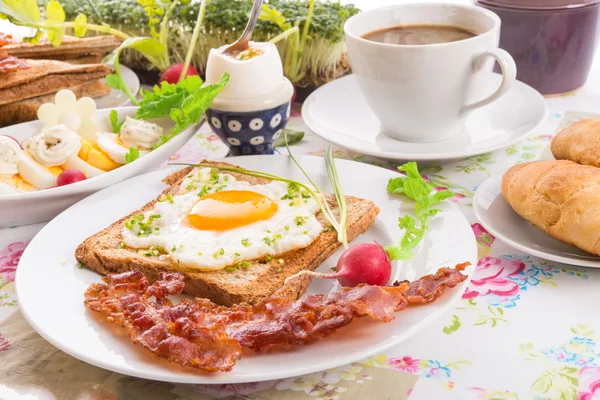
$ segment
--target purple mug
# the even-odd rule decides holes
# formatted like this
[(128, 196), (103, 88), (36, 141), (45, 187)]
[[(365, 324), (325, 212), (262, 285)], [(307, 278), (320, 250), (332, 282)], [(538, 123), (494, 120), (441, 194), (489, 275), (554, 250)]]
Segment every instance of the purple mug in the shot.
[(478, 0), (477, 4), (496, 13), (501, 18), (502, 24), (500, 39), (500, 47), (508, 51), (514, 59), (517, 66), (517, 79), (531, 86), (545, 95), (565, 93), (576, 89), (584, 85), (587, 79), (595, 53), (600, 0)]

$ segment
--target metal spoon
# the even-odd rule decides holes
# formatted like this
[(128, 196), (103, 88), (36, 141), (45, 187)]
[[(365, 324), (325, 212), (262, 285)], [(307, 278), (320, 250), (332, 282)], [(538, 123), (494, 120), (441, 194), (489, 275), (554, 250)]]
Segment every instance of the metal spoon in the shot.
[(253, 6), (251, 12), (248, 22), (244, 31), (238, 40), (228, 47), (223, 53), (225, 55), (232, 55), (240, 52), (245, 50), (249, 48), (249, 42), (253, 32), (256, 26), (257, 22), (263, 2), (263, 0), (254, 0)]

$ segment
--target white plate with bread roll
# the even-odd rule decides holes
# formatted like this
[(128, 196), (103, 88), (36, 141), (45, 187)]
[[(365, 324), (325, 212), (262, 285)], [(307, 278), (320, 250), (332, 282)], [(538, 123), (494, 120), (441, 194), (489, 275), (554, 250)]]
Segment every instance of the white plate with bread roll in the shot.
[(600, 119), (590, 119), (577, 122), (562, 131), (553, 138), (551, 149), (553, 159), (515, 165), (502, 175), (491, 177), (478, 187), (474, 200), (474, 212), (484, 227), (498, 239), (524, 252), (549, 260), (573, 265), (600, 268)]

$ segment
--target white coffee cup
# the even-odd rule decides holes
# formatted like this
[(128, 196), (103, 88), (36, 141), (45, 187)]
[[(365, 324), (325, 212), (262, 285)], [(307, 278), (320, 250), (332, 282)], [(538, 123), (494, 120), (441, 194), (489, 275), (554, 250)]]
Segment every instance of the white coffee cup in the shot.
[[(465, 116), (471, 111), (495, 101), (505, 93), (515, 81), (516, 67), (513, 58), (505, 51), (498, 48), (501, 21), (495, 13), (476, 6), (441, 3), (413, 3), (393, 6), (359, 13), (348, 20), (344, 27), (351, 66), (365, 99), (381, 123), (383, 133), (395, 139), (410, 142), (433, 142), (447, 139), (460, 133)], [(378, 30), (397, 26), (416, 25), (453, 25), (479, 34), (463, 40), (438, 44), (416, 45), (388, 44), (365, 39), (363, 35)], [(503, 78), (499, 88), (487, 97), (481, 94), (480, 77), (489, 77), (495, 60), (502, 69)], [(476, 94), (474, 101), (469, 98)]]

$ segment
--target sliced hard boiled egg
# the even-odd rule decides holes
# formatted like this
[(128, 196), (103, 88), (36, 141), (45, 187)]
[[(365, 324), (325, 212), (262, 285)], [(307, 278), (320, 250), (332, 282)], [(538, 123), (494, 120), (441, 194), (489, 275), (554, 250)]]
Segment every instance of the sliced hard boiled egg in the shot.
[(62, 171), (62, 169), (57, 167), (51, 167), (51, 168), (44, 166), (33, 159), (30, 155), (23, 153), (20, 158), (18, 165), (19, 175), (28, 183), (39, 189), (46, 189), (56, 185), (57, 177)]
[(103, 170), (98, 168), (97, 168), (75, 155), (69, 158), (66, 163), (61, 166), (65, 169), (73, 169), (81, 171), (87, 178), (91, 178), (107, 172)]
[(81, 159), (92, 166), (98, 169), (105, 171), (110, 171), (119, 167), (120, 165), (112, 160), (109, 156), (98, 147), (97, 144), (87, 139), (83, 139), (81, 149), (78, 155), (80, 159)]
[[(125, 146), (117, 135), (110, 133), (97, 133), (97, 144), (100, 149), (108, 155), (111, 159), (117, 163), (122, 164), (126, 164), (126, 156), (129, 152), (129, 148)], [(138, 155), (142, 156), (148, 153), (148, 151), (140, 150)]]

